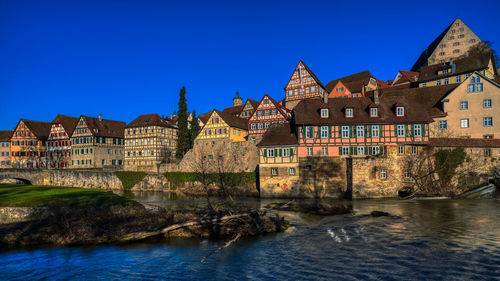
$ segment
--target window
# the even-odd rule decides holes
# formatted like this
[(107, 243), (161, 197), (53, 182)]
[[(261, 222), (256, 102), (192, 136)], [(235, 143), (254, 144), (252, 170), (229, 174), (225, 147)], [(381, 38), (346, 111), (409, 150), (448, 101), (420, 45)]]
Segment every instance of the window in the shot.
[(353, 117), (353, 109), (351, 108), (346, 108), (345, 113), (346, 117)]
[(269, 128), (270, 123), (268, 121), (267, 123), (266, 121), (265, 126), (266, 129)]
[(372, 153), (373, 155), (377, 155), (380, 154), (380, 147), (378, 146), (373, 146), (372, 149)]
[(309, 139), (313, 138), (314, 129), (315, 128), (311, 126), (307, 126), (306, 129), (306, 138)]
[(426, 87), (426, 82), (424, 82), (420, 85), (423, 87)]
[(365, 147), (363, 146), (358, 146), (357, 149), (357, 155), (365, 155)]
[(468, 101), (460, 101), (460, 110), (468, 110)]
[(378, 125), (372, 125), (371, 128), (371, 135), (373, 138), (377, 138), (380, 137), (380, 130)]
[(470, 82), (467, 88), (469, 93), (474, 92), (482, 92), (483, 90), (483, 82), (482, 84), (479, 76), (477, 77), (471, 77)]
[(404, 154), (405, 153), (405, 149), (404, 146), (398, 146), (398, 153), (400, 154)]
[(406, 169), (405, 169), (404, 173), (404, 177), (406, 178), (410, 178), (411, 176), (410, 170)]
[(405, 126), (403, 125), (397, 125), (397, 137), (404, 137), (405, 135)]
[(436, 83), (437, 86), (441, 85), (441, 80), (437, 80)]
[(324, 146), (326, 147), (322, 147), (322, 154), (323, 156), (327, 156), (328, 154), (328, 147)]
[(342, 138), (349, 138), (349, 127), (347, 126), (342, 126), (341, 129)]
[(461, 119), (460, 122), (460, 128), (469, 128), (469, 120), (468, 118), (466, 119)]
[(337, 87), (336, 90), (337, 92), (341, 92), (345, 89), (342, 87)]
[(476, 40), (475, 39), (471, 39), (470, 42), (471, 43), (475, 43)]
[(486, 127), (492, 127), (493, 125), (493, 117), (484, 117), (483, 120), (483, 126)]
[(370, 116), (373, 117), (377, 117), (378, 115), (378, 108), (370, 108)]
[(385, 168), (381, 168), (380, 171), (380, 178), (382, 179), (386, 179), (387, 177), (387, 172)]
[(416, 155), (417, 153), (418, 155), (418, 147), (416, 146), (412, 146), (412, 150), (411, 148), (412, 154)]
[(404, 107), (402, 107), (398, 106), (397, 108), (396, 106), (396, 116), (404, 116)]
[(444, 81), (444, 85), (448, 85), (449, 83), (449, 78), (445, 78)]
[(295, 175), (295, 168), (289, 168), (289, 175)]
[(455, 46), (461, 45), (460, 44), (460, 42), (456, 42), (452, 45)]
[(276, 168), (271, 168), (271, 175), (273, 176), (277, 176), (278, 174), (278, 169)]
[(254, 123), (251, 124), (251, 129), (254, 130), (256, 129), (256, 124)]
[(344, 146), (342, 147), (341, 148), (341, 155), (349, 155), (350, 153), (350, 148), (345, 146)]
[(356, 126), (356, 137), (359, 138), (363, 138), (364, 136), (364, 126), (362, 125), (358, 125), (360, 126)]
[(285, 157), (289, 157), (291, 155), (290, 150), (292, 149), (288, 148), (283, 148), (282, 151), (282, 156)]
[(321, 126), (321, 138), (327, 138), (329, 137), (328, 134), (329, 136), (328, 131), (328, 126)]
[(484, 148), (484, 157), (491, 157), (491, 150), (490, 148), (486, 148), (485, 150)]
[(492, 106), (492, 100), (490, 99), (484, 99), (483, 102), (483, 108), (491, 108)]
[(304, 95), (305, 94), (305, 90), (303, 89), (299, 89), (299, 95)]
[(422, 125), (418, 124), (417, 124), (413, 126), (415, 127), (414, 128), (413, 132), (414, 136), (419, 137), (423, 136), (422, 135)]
[(313, 148), (311, 147), (307, 147), (307, 156), (312, 156), (313, 154)]
[(312, 86), (311, 88), (310, 86), (310, 92), (312, 93), (316, 92), (316, 86)]
[(288, 90), (288, 96), (293, 96), (294, 94), (294, 90)]
[(460, 52), (460, 50), (459, 49), (455, 49), (453, 52), (454, 54), (455, 52), (455, 54)]
[(258, 129), (263, 129), (264, 124), (263, 123), (259, 123), (258, 125)]
[(447, 129), (447, 120), (439, 120), (438, 123), (438, 127), (440, 130), (444, 130)]
[(484, 135), (483, 138), (488, 139), (493, 139), (494, 136), (492, 135)]
[(321, 109), (321, 117), (323, 118), (327, 118), (328, 116), (328, 109)]
[(457, 75), (455, 81), (456, 79), (456, 83), (462, 82), (461, 81), (461, 76), (459, 75)]

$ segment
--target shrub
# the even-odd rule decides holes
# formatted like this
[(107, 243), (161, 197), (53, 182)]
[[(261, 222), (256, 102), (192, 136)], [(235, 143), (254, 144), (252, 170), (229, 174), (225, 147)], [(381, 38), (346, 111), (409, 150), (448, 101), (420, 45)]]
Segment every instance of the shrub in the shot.
[(117, 171), (113, 173), (119, 178), (122, 183), (123, 188), (125, 191), (130, 190), (133, 186), (141, 181), (145, 178), (146, 174), (147, 173), (141, 172), (137, 172), (121, 171)]
[(215, 184), (219, 183), (222, 178), (223, 185), (232, 187), (251, 182), (254, 183), (256, 180), (256, 174), (252, 172), (228, 173), (209, 173), (205, 174), (193, 172), (168, 172), (164, 174), (165, 178), (172, 184), (172, 187), (176, 187), (183, 183), (188, 182), (201, 182), (205, 184)]

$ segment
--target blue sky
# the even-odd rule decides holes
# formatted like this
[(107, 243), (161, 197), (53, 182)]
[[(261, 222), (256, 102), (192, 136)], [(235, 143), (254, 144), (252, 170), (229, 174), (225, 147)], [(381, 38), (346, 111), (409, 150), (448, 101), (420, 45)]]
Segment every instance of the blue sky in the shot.
[(279, 101), (284, 97), (284, 87), (299, 59), (303, 59), (324, 84), (333, 79), (368, 69), (376, 77), (383, 80), (393, 79), (399, 69), (408, 70), (428, 44), (458, 16), (483, 40), (493, 41), (495, 49), (500, 49), (500, 34), (498, 24), (499, 1), (397, 1), (393, 2), (373, 1), (163, 1), (90, 1), (30, 1), (0, 0), (0, 129), (12, 129), (20, 118), (50, 122), (58, 113), (74, 116), (87, 115), (130, 122), (138, 115), (152, 113), (168, 115), (176, 110), (180, 87), (186, 86), (189, 111), (195, 108), (198, 113), (230, 106), (237, 90), (243, 98), (260, 99), (266, 92)]

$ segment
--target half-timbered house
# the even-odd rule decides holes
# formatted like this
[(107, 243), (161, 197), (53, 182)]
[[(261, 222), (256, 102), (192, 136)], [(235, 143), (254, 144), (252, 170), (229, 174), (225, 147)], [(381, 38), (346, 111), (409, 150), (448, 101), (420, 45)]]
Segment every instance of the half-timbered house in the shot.
[(248, 129), (249, 139), (254, 143), (258, 142), (269, 127), (274, 124), (281, 123), (289, 122), (291, 118), (291, 111), (274, 100), (268, 95), (266, 93), (257, 106), (256, 109), (250, 117), (248, 121)]
[(72, 153), (70, 136), (71, 136), (80, 118), (67, 116), (59, 114), (51, 123), (51, 129), (48, 137), (47, 144), (47, 154), (50, 168), (68, 168), (71, 160), (71, 153)]
[(51, 127), (51, 123), (45, 122), (21, 119), (14, 130), (11, 139), (11, 165), (15, 168), (42, 168), (47, 167), (47, 154), (46, 143)]
[(357, 73), (351, 75), (330, 81), (326, 86), (328, 93), (328, 98), (341, 97), (361, 97), (365, 96), (365, 92), (371, 91), (377, 89), (378, 85), (377, 81), (369, 71), (365, 71)]
[(311, 98), (323, 97), (326, 90), (322, 83), (317, 77), (301, 59), (295, 68), (284, 89), (286, 94), (285, 101), (285, 106), (290, 110), (294, 108), (301, 100)]
[(247, 125), (247, 120), (243, 118), (237, 117), (217, 110), (213, 110), (210, 116), (204, 126), (200, 131), (199, 135), (197, 136), (196, 140), (205, 140), (228, 139), (234, 142), (239, 142), (246, 141), (247, 136), (248, 132)]

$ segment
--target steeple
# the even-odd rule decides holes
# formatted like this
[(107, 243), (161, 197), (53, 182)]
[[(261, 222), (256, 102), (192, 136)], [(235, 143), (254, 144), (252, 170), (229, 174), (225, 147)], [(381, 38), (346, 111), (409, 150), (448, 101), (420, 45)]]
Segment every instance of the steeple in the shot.
[(238, 106), (242, 105), (242, 99), (239, 95), (239, 93), (237, 90), (236, 95), (233, 99), (233, 106)]

